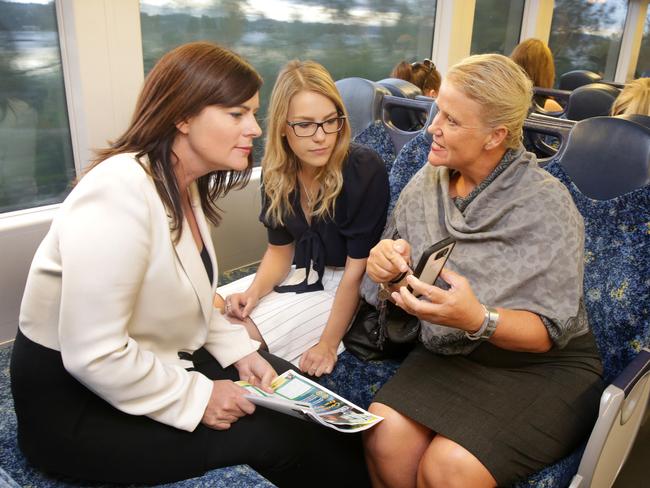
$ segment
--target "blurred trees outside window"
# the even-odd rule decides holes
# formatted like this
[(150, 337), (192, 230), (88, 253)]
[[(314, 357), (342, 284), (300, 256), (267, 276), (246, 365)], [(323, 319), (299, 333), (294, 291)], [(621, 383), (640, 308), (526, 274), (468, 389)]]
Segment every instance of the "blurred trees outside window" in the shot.
[(69, 191), (69, 184), (75, 174), (64, 86), (54, 1), (35, 3), (26, 3), (14, 1), (0, 1), (0, 213), (24, 209), (61, 202)]
[(574, 70), (588, 70), (598, 73), (606, 80), (613, 80), (615, 75), (628, 6), (628, 0), (555, 0), (549, 45), (554, 57), (556, 68), (556, 84), (562, 74)]
[(519, 42), (525, 0), (476, 0), (473, 24), (470, 54), (499, 53), (508, 56)]
[[(258, 117), (264, 130), (266, 109), (272, 88), (280, 68), (291, 59), (311, 59), (321, 63), (329, 70), (335, 80), (355, 76), (376, 81), (388, 77), (394, 65), (404, 58), (410, 62), (431, 57), (436, 0), (146, 0), (140, 1), (144, 65), (146, 74), (164, 53), (185, 42), (204, 40), (216, 42), (229, 48), (246, 58), (262, 75), (265, 81), (260, 93), (261, 105)], [(259, 162), (263, 137), (255, 141), (255, 160)]]

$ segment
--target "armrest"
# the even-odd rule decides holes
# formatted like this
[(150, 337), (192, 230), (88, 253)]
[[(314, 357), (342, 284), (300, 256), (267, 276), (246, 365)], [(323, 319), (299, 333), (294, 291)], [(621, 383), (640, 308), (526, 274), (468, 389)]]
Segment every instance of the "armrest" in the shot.
[(644, 417), (650, 395), (650, 350), (644, 348), (639, 354), (605, 390), (601, 397), (599, 416), (590, 436), (577, 473), (569, 488), (595, 486), (612, 486), (633, 445)]
[(643, 375), (650, 371), (650, 349), (644, 348), (612, 382), (613, 385), (624, 391), (626, 396)]

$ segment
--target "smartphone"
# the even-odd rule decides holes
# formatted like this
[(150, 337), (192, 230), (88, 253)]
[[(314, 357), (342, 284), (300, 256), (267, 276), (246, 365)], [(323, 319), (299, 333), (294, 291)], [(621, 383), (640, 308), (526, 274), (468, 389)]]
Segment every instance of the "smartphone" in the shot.
[[(422, 255), (414, 272), (414, 276), (426, 283), (433, 285), (438, 277), (453, 249), (456, 241), (452, 237), (448, 237), (434, 244), (425, 250)], [(408, 291), (412, 291), (411, 286)]]

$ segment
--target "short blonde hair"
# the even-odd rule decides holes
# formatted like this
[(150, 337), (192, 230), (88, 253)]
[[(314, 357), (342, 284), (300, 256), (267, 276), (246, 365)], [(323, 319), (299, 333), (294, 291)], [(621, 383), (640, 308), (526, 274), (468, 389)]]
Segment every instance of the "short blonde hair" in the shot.
[(446, 77), (449, 82), (471, 99), (475, 101), (482, 107), (481, 114), (485, 126), (492, 128), (503, 126), (507, 129), (508, 133), (504, 141), (506, 148), (513, 149), (519, 147), (523, 138), (523, 124), (530, 110), (532, 101), (532, 82), (522, 68), (509, 58), (499, 54), (482, 54), (468, 57), (452, 67)]
[(555, 68), (552, 54), (549, 47), (545, 43), (538, 39), (534, 38), (529, 38), (517, 45), (511, 54), (511, 59), (524, 69), (532, 81), (534, 86), (545, 88), (552, 88), (555, 80)]
[[(267, 138), (262, 164), (265, 196), (268, 200), (266, 216), (271, 222), (283, 224), (283, 215), (291, 215), (293, 210), (288, 197), (295, 189), (299, 167), (299, 161), (282, 135), (286, 130), (287, 115), (292, 97), (298, 93), (305, 90), (321, 94), (332, 101), (339, 115), (347, 116), (343, 101), (329, 72), (320, 64), (313, 61), (292, 60), (280, 71), (271, 95), (267, 121)], [(336, 144), (327, 165), (317, 170), (316, 177), (322, 187), (312, 216), (318, 217), (326, 215), (332, 217), (335, 210), (335, 201), (343, 186), (342, 167), (348, 153), (351, 136), (351, 130), (347, 117), (337, 138)]]
[(638, 114), (650, 116), (650, 78), (639, 78), (628, 83), (617, 97), (612, 106), (611, 115), (619, 115)]

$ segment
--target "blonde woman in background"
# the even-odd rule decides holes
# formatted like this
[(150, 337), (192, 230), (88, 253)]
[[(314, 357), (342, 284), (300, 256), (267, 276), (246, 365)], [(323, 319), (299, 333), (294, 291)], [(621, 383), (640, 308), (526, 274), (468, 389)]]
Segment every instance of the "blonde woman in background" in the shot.
[(242, 279), (218, 290), (226, 299), (226, 313), (245, 322), (251, 337), (264, 343), (269, 351), (298, 365), (303, 372), (317, 376), (331, 372), (342, 349), (341, 340), (356, 310), (359, 300), (359, 288), (370, 249), (377, 243), (385, 224), (389, 194), (386, 170), (378, 155), (368, 148), (350, 143), (350, 127), (342, 100), (330, 75), (324, 67), (314, 62), (293, 60), (280, 72), (271, 96), (268, 119), (268, 134), (263, 162), (263, 207), (259, 218), (267, 228), (269, 244), (256, 275)]
[(628, 83), (617, 97), (612, 106), (611, 112), (612, 116), (621, 115), (637, 114), (650, 116), (650, 78), (639, 78)]
[[(534, 38), (530, 38), (523, 41), (517, 45), (511, 54), (510, 58), (523, 68), (532, 81), (535, 87), (546, 88), (553, 88), (555, 80), (555, 69), (553, 57), (549, 47), (545, 43), (538, 39)], [(541, 95), (534, 95), (533, 100), (546, 111), (551, 112), (558, 112), (563, 111), (563, 107), (552, 98)]]

